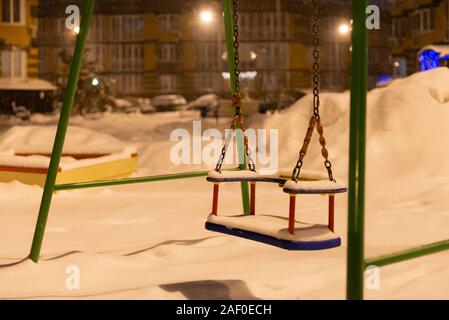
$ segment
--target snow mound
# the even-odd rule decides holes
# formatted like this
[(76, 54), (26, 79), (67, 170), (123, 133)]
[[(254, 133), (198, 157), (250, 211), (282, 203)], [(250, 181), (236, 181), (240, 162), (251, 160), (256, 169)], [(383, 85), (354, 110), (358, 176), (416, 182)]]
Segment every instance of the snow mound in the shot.
[[(393, 81), (388, 87), (373, 90), (368, 93), (367, 118), (367, 174), (369, 179), (391, 179), (406, 175), (433, 175), (449, 172), (449, 163), (445, 160), (449, 154), (446, 144), (446, 138), (449, 134), (447, 123), (449, 119), (449, 68), (439, 68), (426, 72), (418, 73), (406, 78)], [(323, 93), (321, 100), (321, 115), (331, 159), (337, 177), (347, 176), (348, 158), (350, 93), (344, 93)], [(310, 94), (282, 112), (256, 119), (252, 127), (263, 128), (279, 128), (280, 165), (293, 168), (306, 131), (312, 110), (312, 98)], [(320, 154), (320, 147), (316, 133), (309, 147), (309, 152), (305, 159), (305, 168), (323, 169), (323, 160)]]
[[(0, 152), (7, 154), (51, 154), (53, 144), (56, 131), (56, 126), (15, 126), (0, 136)], [(83, 154), (87, 155), (92, 154), (111, 154), (123, 152), (129, 145), (107, 134), (97, 132), (87, 129), (75, 126), (69, 126), (64, 146), (64, 154)]]

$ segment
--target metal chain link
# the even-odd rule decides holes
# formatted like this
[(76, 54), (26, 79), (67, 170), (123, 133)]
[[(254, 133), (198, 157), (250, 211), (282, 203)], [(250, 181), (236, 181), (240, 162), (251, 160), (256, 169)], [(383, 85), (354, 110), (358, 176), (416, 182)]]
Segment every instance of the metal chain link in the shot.
[(255, 165), (253, 160), (251, 151), (248, 144), (248, 139), (245, 133), (246, 129), (244, 123), (241, 113), (241, 104), (240, 83), (239, 79), (240, 75), (239, 63), (240, 65), (239, 50), (239, 36), (238, 19), (239, 21), (238, 8), (239, 4), (238, 0), (233, 0), (233, 36), (234, 58), (235, 69), (234, 73), (235, 77), (234, 84), (234, 93), (232, 99), (232, 105), (235, 110), (235, 115), (231, 124), (231, 131), (227, 136), (215, 169), (216, 172), (221, 173), (221, 168), (223, 164), (226, 154), (229, 145), (233, 135), (233, 131), (239, 128), (242, 130), (244, 137), (244, 147), (249, 169), (252, 171), (256, 171)]
[(234, 92), (232, 102), (233, 106), (235, 109), (235, 114), (239, 116), (241, 113), (241, 106), (240, 83), (239, 79), (240, 75), (240, 71), (239, 66), (240, 62), (239, 51), (239, 34), (238, 19), (239, 21), (238, 8), (239, 4), (238, 0), (233, 0), (233, 36), (234, 58), (234, 62), (235, 66), (234, 73), (235, 77), (234, 82)]
[(249, 148), (249, 144), (247, 135), (245, 134), (246, 130), (243, 119), (241, 116), (238, 116), (239, 122), (239, 127), (242, 131), (244, 136), (244, 145), (246, 153), (247, 160), (250, 171), (256, 171), (255, 165), (252, 156), (251, 149)]
[(320, 96), (319, 98), (320, 90), (320, 52), (319, 47), (320, 43), (319, 34), (320, 0), (313, 0), (313, 10), (312, 14), (313, 26), (312, 24), (313, 40), (313, 75), (312, 79), (313, 81), (313, 112), (315, 117), (318, 118), (320, 117), (319, 111), (320, 103)]
[(251, 150), (248, 144), (248, 138), (245, 134), (246, 129), (244, 123), (243, 119), (240, 115), (236, 115), (233, 119), (230, 129), (232, 130), (228, 134), (225, 139), (225, 143), (222, 148), (220, 156), (215, 169), (216, 172), (221, 173), (221, 168), (223, 164), (227, 151), (228, 147), (230, 143), (234, 132), (236, 128), (241, 130), (244, 136), (244, 143), (245, 151), (248, 163), (248, 166), (251, 171), (256, 171), (255, 164), (253, 160)]
[(223, 164), (226, 154), (227, 150), (233, 135), (233, 131), (235, 130), (231, 130), (226, 136), (224, 145), (221, 151), (221, 153), (218, 161), (216, 165), (215, 171), (219, 173), (221, 173), (221, 168)]
[(292, 173), (292, 179), (297, 182), (299, 179), (301, 169), (303, 165), (303, 161), (306, 154), (313, 132), (316, 127), (320, 136), (320, 143), (322, 147), (321, 153), (325, 159), (324, 164), (327, 170), (330, 181), (334, 181), (332, 169), (332, 165), (328, 158), (328, 152), (326, 148), (326, 141), (324, 137), (324, 132), (321, 124), (320, 113), (320, 52), (319, 48), (320, 44), (320, 30), (319, 26), (320, 12), (320, 0), (312, 0), (312, 22), (313, 41), (312, 39), (313, 49), (312, 53), (313, 59), (313, 65), (312, 69), (313, 73), (312, 77), (313, 87), (313, 115), (309, 123), (309, 125), (303, 145), (300, 151), (299, 158)]

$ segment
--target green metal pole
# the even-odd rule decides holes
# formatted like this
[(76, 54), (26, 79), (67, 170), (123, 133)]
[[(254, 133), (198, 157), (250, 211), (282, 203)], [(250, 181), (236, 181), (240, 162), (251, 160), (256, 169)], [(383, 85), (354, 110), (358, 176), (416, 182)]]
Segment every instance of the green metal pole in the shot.
[(96, 0), (86, 0), (79, 33), (77, 37), (74, 55), (72, 61), (63, 103), (53, 147), (51, 159), (47, 175), (42, 198), (38, 217), (29, 258), (36, 263), (38, 262), (48, 216), (60, 161), (73, 103), (76, 92), (81, 67), (91, 18)]
[[(82, 182), (65, 184), (55, 185), (54, 188), (55, 191), (69, 190), (100, 187), (133, 184), (143, 183), (164, 181), (171, 180), (190, 179), (191, 178), (207, 176), (210, 171), (198, 171), (194, 172), (187, 172), (172, 174), (151, 176), (130, 178), (117, 179), (111, 180), (105, 180), (86, 182)], [(241, 169), (239, 168), (233, 168), (229, 169), (224, 169), (224, 171), (236, 171)]]
[(431, 254), (437, 253), (442, 251), (449, 250), (449, 239), (438, 242), (424, 245), (414, 248), (407, 249), (402, 251), (396, 252), (373, 258), (366, 259), (366, 266), (373, 265), (379, 267), (384, 266), (400, 262), (416, 258)]
[(349, 170), (348, 215), (348, 233), (347, 264), (347, 299), (354, 300), (359, 300), (363, 299), (364, 281), (364, 233), (365, 159), (366, 125), (366, 104), (368, 65), (368, 31), (365, 24), (366, 18), (366, 14), (367, 0), (352, 1), (352, 15), (353, 19), (352, 42), (351, 90), (349, 156)]
[[(233, 44), (234, 38), (234, 31), (233, 13), (232, 0), (223, 0), (224, 17), (226, 36), (227, 45), (228, 61), (228, 67), (230, 75), (230, 81), (233, 94), (235, 94), (237, 89), (235, 85), (236, 79), (235, 71), (237, 67), (234, 60), (234, 54), (236, 49)], [(236, 136), (237, 140), (237, 144), (239, 159), (239, 166), (241, 170), (247, 169), (247, 161), (244, 148), (243, 137), (241, 130), (238, 130)], [(243, 205), (243, 210), (245, 214), (249, 213), (250, 209), (249, 200), (249, 191), (248, 182), (241, 182), (241, 189)]]

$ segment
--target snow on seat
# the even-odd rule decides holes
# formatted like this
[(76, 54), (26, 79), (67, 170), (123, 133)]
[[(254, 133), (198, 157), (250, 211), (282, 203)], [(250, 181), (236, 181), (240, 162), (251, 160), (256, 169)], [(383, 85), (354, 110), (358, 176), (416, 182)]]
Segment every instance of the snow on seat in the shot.
[(317, 250), (337, 247), (341, 245), (341, 239), (330, 230), (327, 225), (311, 224), (295, 221), (295, 235), (290, 234), (288, 230), (288, 219), (283, 217), (271, 215), (249, 215), (227, 216), (218, 216), (210, 214), (206, 223), (206, 229), (240, 237), (260, 242), (289, 250)]
[(328, 179), (324, 180), (300, 180), (296, 182), (292, 180), (286, 182), (284, 186), (283, 191), (290, 194), (328, 194), (343, 193), (347, 191), (346, 186), (342, 182), (338, 181), (331, 181)]
[[(292, 168), (284, 168), (276, 170), (276, 173), (269, 175), (260, 174), (256, 172), (248, 170), (223, 171), (219, 173), (214, 170), (210, 171), (207, 177), (207, 181), (212, 182), (238, 182), (242, 181), (255, 182), (270, 182), (284, 184), (286, 181), (291, 179), (292, 172)], [(328, 176), (325, 172), (313, 170), (302, 170), (300, 173), (300, 179), (305, 181), (314, 180), (328, 180)]]
[(230, 182), (251, 181), (260, 181), (260, 177), (258, 173), (254, 171), (246, 170), (224, 171), (219, 172), (212, 170), (211, 172), (210, 170), (206, 179), (210, 182)]

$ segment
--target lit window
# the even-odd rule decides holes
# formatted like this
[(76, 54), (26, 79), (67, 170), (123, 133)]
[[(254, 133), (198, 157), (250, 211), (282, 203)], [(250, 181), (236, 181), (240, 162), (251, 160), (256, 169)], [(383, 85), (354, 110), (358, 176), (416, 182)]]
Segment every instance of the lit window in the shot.
[(26, 71), (26, 63), (27, 59), (26, 56), (26, 52), (22, 50), (18, 50), (12, 49), (14, 50), (3, 50), (1, 53), (1, 76), (9, 78), (24, 78), (27, 76)]
[(159, 16), (158, 17), (159, 27), (160, 31), (167, 32), (177, 32), (178, 30), (178, 16), (173, 14), (164, 14)]
[(413, 24), (413, 28), (415, 31), (422, 32), (427, 32), (431, 31), (435, 29), (435, 19), (434, 10), (427, 8), (428, 9), (423, 9), (419, 10), (414, 14), (412, 18)]
[(24, 22), (24, 0), (2, 0), (2, 21), (3, 23), (12, 24), (23, 24)]
[(175, 62), (177, 59), (177, 49), (175, 44), (163, 44), (162, 46), (161, 44), (160, 60), (164, 62)]

